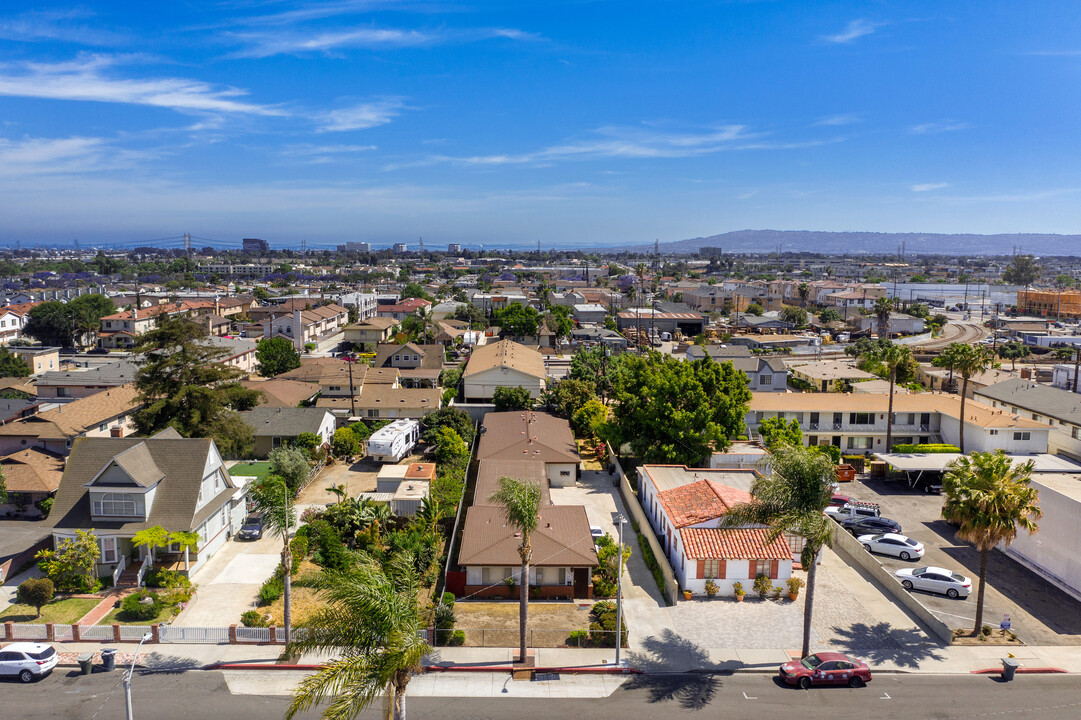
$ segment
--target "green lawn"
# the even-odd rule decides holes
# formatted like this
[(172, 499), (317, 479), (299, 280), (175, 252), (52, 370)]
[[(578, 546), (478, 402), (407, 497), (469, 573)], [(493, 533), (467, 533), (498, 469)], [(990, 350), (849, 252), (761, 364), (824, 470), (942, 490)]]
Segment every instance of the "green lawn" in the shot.
[(0, 621), (6, 622), (43, 624), (49, 622), (60, 624), (72, 624), (76, 622), (97, 605), (100, 600), (91, 598), (69, 598), (54, 601), (43, 607), (41, 617), (36, 617), (36, 609), (32, 606), (20, 604), (15, 604), (7, 608), (0, 616)]
[(128, 620), (120, 608), (115, 608), (101, 620), (98, 623), (98, 625), (127, 624), (134, 625), (148, 625), (165, 622), (171, 619), (175, 610), (171, 607), (161, 609), (157, 617), (147, 620)]
[(243, 476), (253, 476), (262, 479), (270, 473), (270, 462), (242, 462), (234, 465), (229, 470), (230, 475)]

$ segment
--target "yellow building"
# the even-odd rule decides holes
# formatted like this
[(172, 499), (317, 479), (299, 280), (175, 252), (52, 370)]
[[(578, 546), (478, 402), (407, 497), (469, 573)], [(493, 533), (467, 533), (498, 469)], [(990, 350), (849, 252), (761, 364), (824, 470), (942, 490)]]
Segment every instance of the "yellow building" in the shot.
[(1049, 317), (1056, 317), (1081, 318), (1081, 291), (1075, 290), (1018, 290), (1017, 295), (1017, 306), (1019, 314)]

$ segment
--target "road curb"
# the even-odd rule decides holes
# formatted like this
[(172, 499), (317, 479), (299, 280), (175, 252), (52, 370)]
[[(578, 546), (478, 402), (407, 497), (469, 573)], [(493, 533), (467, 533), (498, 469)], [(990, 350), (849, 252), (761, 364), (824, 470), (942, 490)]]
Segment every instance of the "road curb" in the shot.
[[(1068, 670), (1052, 667), (1020, 667), (1015, 670), (1015, 674), (1069, 674)], [(1002, 668), (984, 668), (970, 671), (971, 674), (1000, 674), (1003, 672)]]
[[(584, 674), (607, 674), (611, 675), (642, 674), (642, 671), (636, 668), (598, 667), (543, 667), (519, 668), (514, 666), (490, 665), (475, 666), (469, 665), (457, 665), (453, 666), (423, 666), (423, 672), (493, 672), (508, 673), (523, 670), (539, 673)], [(201, 667), (204, 670), (274, 670), (315, 671), (323, 669), (326, 665), (318, 664), (239, 663), (215, 663)]]

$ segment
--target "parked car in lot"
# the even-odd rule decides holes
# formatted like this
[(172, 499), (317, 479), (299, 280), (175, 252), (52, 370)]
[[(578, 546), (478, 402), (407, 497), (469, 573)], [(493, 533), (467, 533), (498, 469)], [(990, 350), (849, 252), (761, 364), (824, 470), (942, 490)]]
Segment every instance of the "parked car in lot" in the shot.
[(40, 678), (49, 673), (58, 663), (58, 655), (53, 647), (46, 644), (23, 642), (17, 642), (8, 645), (0, 650), (0, 675), (7, 676), (14, 676), (24, 683), (28, 683)]
[(602, 537), (606, 534), (601, 527), (597, 526), (590, 526), (590, 532), (594, 542), (595, 543)]
[(802, 689), (808, 689), (814, 685), (846, 685), (857, 689), (873, 679), (868, 666), (864, 661), (836, 652), (821, 652), (796, 661), (785, 663), (779, 667), (779, 676), (786, 684), (796, 686)]
[(915, 558), (921, 558), (924, 553), (924, 545), (906, 536), (894, 533), (885, 533), (883, 534), (871, 534), (859, 536), (858, 540), (869, 552), (894, 556), (906, 561)]
[(877, 517), (881, 514), (878, 504), (851, 501), (839, 506), (831, 504), (825, 508), (824, 512), (838, 519), (856, 517)]
[(910, 590), (918, 590), (945, 595), (951, 598), (967, 598), (971, 592), (971, 579), (962, 575), (940, 567), (929, 566), (914, 569), (908, 568), (898, 570), (894, 573), (905, 589)]
[(827, 507), (840, 507), (856, 501), (854, 499), (846, 495), (836, 493), (832, 495)]
[(895, 533), (900, 535), (902, 531), (900, 524), (890, 518), (876, 517), (859, 517), (855, 518), (847, 518), (839, 520), (842, 527), (856, 537), (868, 534)]
[(245, 520), (237, 534), (237, 538), (243, 540), (256, 540), (261, 538), (263, 533), (263, 522), (261, 517), (257, 515), (250, 515)]

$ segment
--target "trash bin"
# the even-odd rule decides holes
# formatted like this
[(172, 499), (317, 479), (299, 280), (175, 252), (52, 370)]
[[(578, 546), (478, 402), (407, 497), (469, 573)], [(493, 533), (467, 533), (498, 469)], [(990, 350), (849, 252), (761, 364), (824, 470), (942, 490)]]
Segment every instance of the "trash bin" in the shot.
[(1013, 658), (1003, 658), (1001, 661), (1003, 666), (1002, 677), (1003, 681), (1007, 682), (1013, 680), (1017, 669), (1019, 666), (1019, 662)]
[(107, 672), (113, 671), (115, 667), (115, 658), (117, 650), (112, 648), (102, 649), (101, 656), (103, 670)]
[(91, 675), (92, 669), (93, 653), (83, 653), (78, 656), (78, 661), (80, 669), (80, 674), (85, 675)]

